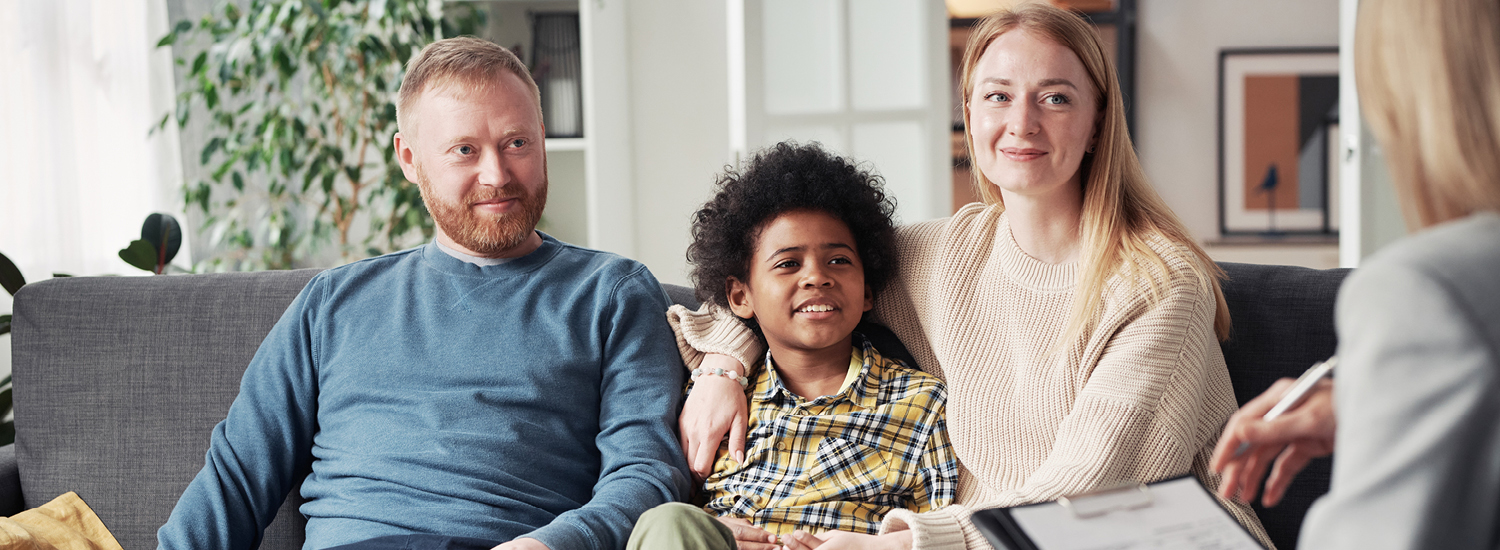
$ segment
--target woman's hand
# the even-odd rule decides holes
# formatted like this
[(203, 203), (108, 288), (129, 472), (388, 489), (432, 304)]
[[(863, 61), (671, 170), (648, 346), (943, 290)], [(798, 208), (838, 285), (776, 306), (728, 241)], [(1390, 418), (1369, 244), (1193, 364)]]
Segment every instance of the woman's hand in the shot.
[[(1268, 507), (1279, 503), (1291, 481), (1311, 459), (1329, 455), (1333, 452), (1336, 423), (1332, 391), (1333, 381), (1325, 379), (1318, 382), (1301, 405), (1268, 422), (1261, 419), (1290, 388), (1295, 381), (1284, 377), (1261, 395), (1250, 401), (1230, 418), (1216, 447), (1211, 463), (1212, 469), (1223, 474), (1218, 493), (1225, 499), (1238, 497), (1245, 503), (1254, 499), (1267, 470), (1274, 462), (1262, 501)], [(1243, 453), (1237, 452), (1242, 443), (1248, 446)]]
[(816, 536), (800, 530), (781, 538), (786, 550), (848, 550), (852, 549), (871, 550), (909, 550), (912, 546), (911, 530), (896, 531), (882, 535), (873, 535), (839, 531), (830, 531)]
[[(729, 454), (738, 462), (743, 462), (748, 421), (748, 405), (744, 389), (739, 383), (722, 376), (699, 376), (685, 403), (679, 421), (682, 446), (688, 463), (695, 477), (702, 480), (712, 473), (716, 453), (727, 432), (729, 439)], [(745, 370), (738, 360), (719, 354), (707, 354), (700, 365), (705, 371), (718, 368), (743, 374)]]
[(761, 529), (742, 519), (721, 517), (717, 520), (730, 528), (735, 538), (737, 550), (778, 550), (777, 539), (775, 535)]

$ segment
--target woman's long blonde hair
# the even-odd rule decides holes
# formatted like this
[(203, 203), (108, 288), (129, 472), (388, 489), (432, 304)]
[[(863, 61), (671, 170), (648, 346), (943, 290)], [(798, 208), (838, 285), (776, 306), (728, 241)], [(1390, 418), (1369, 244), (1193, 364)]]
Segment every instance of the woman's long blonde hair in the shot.
[(1477, 211), (1500, 211), (1500, 2), (1493, 0), (1362, 0), (1355, 38), (1355, 74), (1363, 112), (1381, 144), (1409, 227), (1421, 228), (1466, 216)]
[[(1152, 187), (1141, 168), (1127, 130), (1117, 74), (1092, 27), (1077, 14), (1041, 3), (1031, 3), (988, 16), (976, 26), (968, 41), (963, 60), (961, 85), (964, 91), (965, 138), (970, 158), (976, 158), (968, 125), (975, 67), (987, 47), (1000, 35), (1020, 27), (1068, 47), (1081, 60), (1098, 95), (1095, 104), (1101, 107), (1096, 133), (1096, 150), (1081, 163), (1084, 198), (1081, 216), (1082, 265), (1072, 314), (1062, 342), (1080, 335), (1102, 307), (1108, 280), (1118, 271), (1148, 283), (1153, 301), (1162, 297), (1161, 288), (1171, 273), (1164, 259), (1148, 245), (1155, 234), (1187, 249), (1185, 261), (1211, 284), (1217, 305), (1213, 329), (1220, 340), (1228, 339), (1230, 328), (1229, 311), (1218, 282), (1224, 275)], [(1004, 206), (999, 190), (975, 166), (971, 169), (978, 194), (986, 204)]]

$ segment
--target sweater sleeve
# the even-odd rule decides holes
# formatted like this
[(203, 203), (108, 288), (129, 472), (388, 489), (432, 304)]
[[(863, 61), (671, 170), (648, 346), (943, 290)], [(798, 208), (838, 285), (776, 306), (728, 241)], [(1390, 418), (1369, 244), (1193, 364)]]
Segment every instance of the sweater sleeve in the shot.
[(1199, 429), (1199, 416), (1204, 414), (1209, 365), (1218, 348), (1211, 329), (1215, 304), (1211, 292), (1195, 279), (1176, 281), (1166, 289), (1164, 298), (1152, 307), (1140, 299), (1119, 311), (1107, 311), (1092, 339), (1107, 338), (1097, 359), (1084, 358), (1083, 383), (1070, 409), (1052, 436), (1052, 448), (1043, 462), (1015, 489), (998, 492), (985, 502), (972, 507), (956, 505), (924, 515), (897, 510), (889, 514), (882, 528), (883, 532), (912, 528), (916, 549), (987, 548), (987, 543), (969, 519), (974, 509), (1011, 506), (1048, 501), (1130, 480), (1148, 482), (1188, 473), (1207, 435)]
[(706, 354), (717, 353), (730, 356), (740, 361), (747, 370), (764, 351), (764, 347), (748, 326), (732, 313), (705, 302), (696, 312), (681, 305), (671, 305), (667, 312), (668, 321), (675, 335), (679, 353), (683, 362), (688, 369), (697, 368)]
[(582, 507), (562, 513), (550, 523), (522, 537), (537, 539), (554, 550), (591, 548), (598, 549), (623, 548), (638, 516), (653, 506), (686, 498), (689, 488), (688, 471), (674, 430), (685, 373), (673, 349), (669, 331), (660, 314), (669, 304), (659, 284), (642, 265), (617, 285), (606, 306), (604, 336), (599, 433), (595, 440), (600, 454), (600, 473), (591, 499)]
[(219, 548), (224, 549), (247, 549), (259, 546), (265, 528), (271, 523), (290, 490), (301, 480), (296, 476), (310, 468), (312, 439), (316, 429), (317, 393), (315, 327), (320, 326), (320, 302), (323, 278), (316, 278), (302, 290), (268, 334), (245, 371), (238, 393), (225, 419), (214, 427), (203, 467), (183, 493), (166, 523), (158, 531), (159, 549)]

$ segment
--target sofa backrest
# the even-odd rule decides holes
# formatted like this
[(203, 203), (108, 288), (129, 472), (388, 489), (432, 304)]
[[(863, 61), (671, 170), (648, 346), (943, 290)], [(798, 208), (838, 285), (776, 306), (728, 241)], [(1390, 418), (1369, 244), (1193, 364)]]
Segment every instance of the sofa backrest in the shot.
[[(1228, 276), (1222, 286), (1232, 319), (1232, 337), (1221, 345), (1237, 400), (1241, 405), (1262, 393), (1279, 378), (1296, 377), (1313, 364), (1334, 355), (1337, 343), (1333, 321), (1334, 305), (1339, 288), (1349, 269), (1317, 270), (1299, 267), (1230, 263), (1219, 263)], [(1312, 461), (1289, 488), (1281, 503), (1272, 509), (1261, 506), (1258, 498), (1253, 506), (1276, 547), (1289, 550), (1295, 548), (1302, 521), (1309, 506), (1329, 488), (1331, 461), (1325, 458)]]
[[(77, 491), (126, 549), (156, 548), (156, 530), (164, 523), (180, 495), (203, 464), (211, 430), (227, 413), (249, 360), (282, 312), (317, 270), (159, 277), (89, 277), (52, 279), (24, 286), (15, 296), (12, 340), (17, 461), (25, 507), (37, 507), (68, 491)], [(276, 550), (300, 549), (305, 522), (295, 508), (300, 498), (283, 506), (265, 535), (261, 548)]]
[[(15, 383), (16, 455), (26, 507), (36, 507), (67, 491), (76, 491), (90, 505), (125, 548), (150, 548), (181, 492), (202, 466), (212, 427), (227, 413), (244, 370), (266, 333), (316, 270), (136, 278), (116, 277), (52, 279), (24, 287), (16, 296), (12, 340)], [(1333, 353), (1332, 311), (1337, 288), (1348, 270), (1314, 270), (1292, 267), (1226, 263), (1224, 290), (1234, 322), (1233, 337), (1222, 345), (1239, 402), (1259, 394), (1278, 378), (1299, 375), (1308, 365)], [(1316, 460), (1294, 483), (1281, 507), (1257, 510), (1278, 548), (1293, 548), (1306, 506), (1327, 490), (1328, 462)], [(305, 521), (296, 509), (303, 501), (294, 491), (265, 534), (261, 549), (300, 549)], [(696, 306), (690, 288), (664, 285), (672, 301)]]

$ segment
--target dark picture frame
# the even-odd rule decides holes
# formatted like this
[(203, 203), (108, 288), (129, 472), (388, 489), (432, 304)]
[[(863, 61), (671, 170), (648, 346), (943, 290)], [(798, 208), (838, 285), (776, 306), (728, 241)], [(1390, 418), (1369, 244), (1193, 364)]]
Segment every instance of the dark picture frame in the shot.
[(1256, 236), (1273, 239), (1294, 235), (1337, 236), (1338, 159), (1334, 152), (1338, 142), (1338, 47), (1246, 48), (1220, 50), (1218, 69), (1218, 181), (1220, 232), (1223, 237)]

